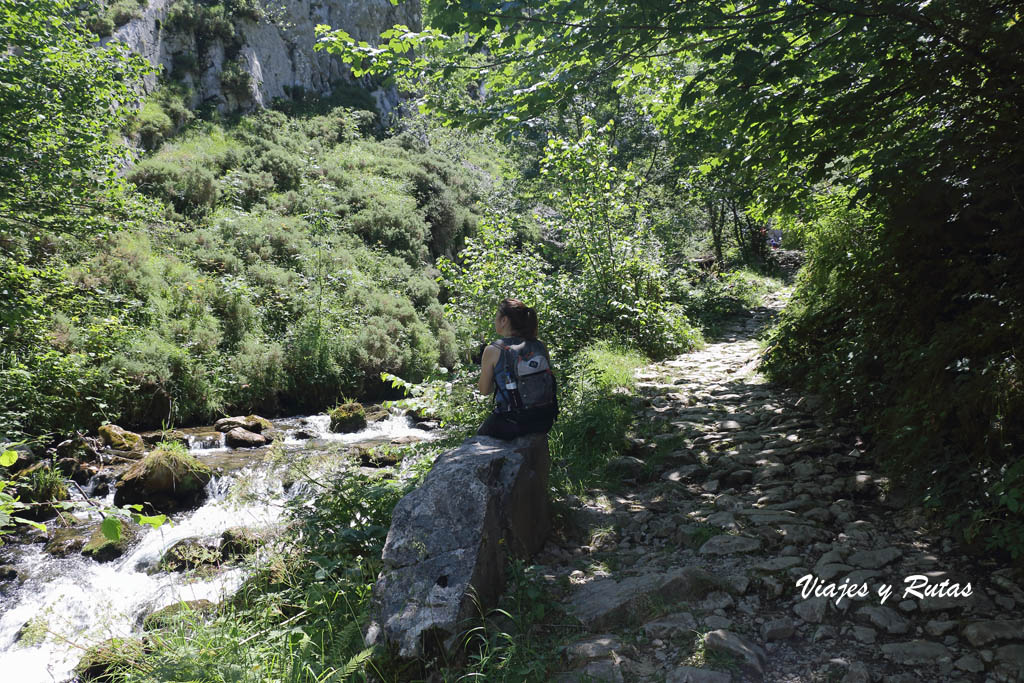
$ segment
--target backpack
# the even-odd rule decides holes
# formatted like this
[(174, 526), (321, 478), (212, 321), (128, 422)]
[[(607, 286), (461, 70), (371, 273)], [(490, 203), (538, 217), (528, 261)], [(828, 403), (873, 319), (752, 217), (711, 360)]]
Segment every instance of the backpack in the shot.
[(524, 411), (539, 412), (532, 409), (548, 409), (557, 413), (557, 403), (555, 379), (551, 369), (548, 356), (543, 344), (535, 340), (510, 338), (500, 340), (494, 343), (501, 353), (495, 365), (494, 374), (496, 390), (495, 395), (495, 411), (502, 413), (519, 413)]

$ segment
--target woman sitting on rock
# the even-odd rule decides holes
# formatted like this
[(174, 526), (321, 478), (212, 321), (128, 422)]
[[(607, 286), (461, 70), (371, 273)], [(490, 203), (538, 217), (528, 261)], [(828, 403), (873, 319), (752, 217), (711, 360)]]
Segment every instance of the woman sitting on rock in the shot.
[(549, 432), (557, 415), (557, 402), (555, 381), (546, 347), (536, 339), (537, 325), (536, 311), (517, 299), (505, 299), (500, 303), (494, 322), (495, 329), (500, 338), (486, 347), (482, 355), (478, 389), (484, 395), (494, 392), (494, 410), (477, 431), (477, 435), (508, 439), (512, 439), (525, 434)]

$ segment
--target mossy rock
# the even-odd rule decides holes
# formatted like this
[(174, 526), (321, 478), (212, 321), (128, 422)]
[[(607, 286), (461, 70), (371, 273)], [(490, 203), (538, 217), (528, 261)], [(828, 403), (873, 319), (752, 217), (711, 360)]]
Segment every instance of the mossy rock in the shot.
[(151, 447), (156, 447), (162, 442), (167, 442), (178, 443), (187, 449), (189, 446), (189, 438), (187, 434), (178, 430), (152, 430), (154, 431), (143, 432), (139, 434), (146, 444)]
[(120, 538), (116, 540), (108, 539), (98, 525), (93, 531), (88, 542), (81, 548), (81, 554), (98, 562), (107, 562), (121, 557), (140, 536), (140, 528), (133, 523), (122, 523)]
[(368, 423), (373, 423), (387, 419), (390, 415), (390, 410), (379, 404), (369, 406), (365, 410), (365, 416)]
[(98, 431), (105, 446), (121, 451), (142, 452), (145, 450), (145, 443), (142, 437), (138, 434), (134, 433), (112, 424), (108, 424), (100, 427)]
[(221, 544), (220, 548), (221, 556), (225, 559), (237, 558), (251, 553), (258, 549), (264, 542), (263, 536), (258, 532), (245, 527), (233, 527), (224, 531), (221, 536)]
[(142, 623), (143, 630), (150, 631), (167, 628), (183, 618), (204, 618), (217, 610), (217, 604), (205, 599), (189, 601), (182, 601), (157, 610), (146, 616)]
[(163, 570), (177, 572), (218, 566), (222, 558), (219, 546), (212, 547), (194, 539), (186, 539), (173, 544), (163, 555), (160, 565)]
[(61, 558), (80, 553), (85, 545), (90, 533), (84, 528), (71, 527), (54, 530), (43, 550), (54, 557)]
[(393, 467), (399, 464), (402, 460), (402, 454), (398, 449), (384, 448), (372, 448), (368, 449), (359, 449), (358, 452), (361, 465), (365, 467), (372, 467), (376, 468), (387, 467)]
[(248, 431), (258, 434), (273, 430), (273, 426), (271, 422), (265, 418), (255, 415), (226, 417), (216, 421), (214, 425), (214, 429), (220, 432), (228, 432), (239, 427)]
[(114, 504), (118, 506), (133, 504), (148, 504), (151, 508), (165, 513), (197, 506), (205, 497), (205, 487), (212, 477), (212, 469), (183, 450), (170, 448), (156, 450), (131, 465), (121, 476), (116, 485)]
[(330, 423), (330, 431), (338, 433), (350, 433), (359, 431), (367, 426), (367, 422), (364, 407), (360, 404), (355, 402), (351, 402), (340, 405), (329, 411)]
[(97, 645), (90, 647), (73, 670), (79, 681), (88, 681), (109, 680), (116, 669), (130, 667), (134, 661), (145, 653), (145, 646), (143, 642), (135, 639), (117, 638), (112, 638)]

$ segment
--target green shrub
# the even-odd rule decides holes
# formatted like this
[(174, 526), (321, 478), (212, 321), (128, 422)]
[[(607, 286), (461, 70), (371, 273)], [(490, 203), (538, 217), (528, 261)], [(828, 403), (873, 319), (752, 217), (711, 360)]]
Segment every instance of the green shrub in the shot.
[(114, 22), (111, 17), (105, 14), (90, 14), (86, 16), (85, 23), (88, 29), (94, 33), (97, 37), (102, 38), (110, 36), (116, 28)]
[(233, 17), (237, 18), (246, 19), (256, 22), (260, 21), (265, 18), (267, 14), (263, 4), (260, 0), (225, 0), (225, 6), (228, 14)]
[(210, 41), (217, 39), (227, 42), (233, 40), (236, 35), (235, 28), (227, 11), (223, 5), (217, 4), (209, 5), (192, 0), (175, 0), (168, 8), (164, 24), (166, 30), (176, 33), (194, 33), (199, 41), (199, 52), (203, 53)]
[[(165, 392), (169, 400), (169, 412), (165, 421), (181, 424), (206, 422), (219, 413), (223, 404), (221, 383), (218, 379), (219, 369), (210, 367), (205, 359), (193, 356), (188, 350), (162, 337), (154, 330), (141, 335), (111, 360), (110, 365), (115, 371), (124, 376), (136, 387), (157, 386)], [(124, 404), (118, 407), (127, 424), (152, 424), (146, 404), (130, 394), (123, 397)]]
[(136, 114), (132, 127), (140, 136), (143, 147), (150, 150), (155, 149), (169, 136), (173, 133), (175, 125), (170, 117), (159, 104), (148, 100)]
[(636, 381), (633, 375), (636, 369), (648, 363), (649, 359), (641, 353), (602, 340), (581, 351), (566, 364), (566, 375), (569, 381), (559, 388), (559, 417), (549, 436), (552, 461), (552, 483), (565, 492), (577, 492), (600, 481), (604, 476), (603, 466), (621, 450), (627, 430), (633, 421), (630, 393), (615, 391), (622, 388), (632, 389)]
[(348, 216), (347, 224), (369, 244), (378, 245), (391, 252), (399, 254), (415, 264), (426, 260), (428, 253), (426, 241), (429, 229), (413, 198), (391, 185), (378, 180), (373, 182), (374, 189), (364, 186), (364, 192), (356, 204), (359, 208)]
[(302, 159), (297, 155), (279, 146), (272, 146), (261, 153), (250, 158), (247, 162), (248, 168), (253, 171), (269, 173), (273, 178), (277, 187), (282, 190), (294, 189), (299, 186), (304, 166)]
[[(963, 234), (950, 230), (942, 216), (932, 216), (934, 198), (918, 197), (888, 218), (849, 206), (846, 196), (823, 198), (808, 228), (809, 254), (793, 298), (770, 340), (765, 365), (771, 376), (821, 393), (836, 412), (854, 414), (867, 430), (881, 465), (899, 487), (927, 506), (970, 540), (984, 540), (989, 549), (1024, 555), (1024, 523), (1020, 501), (1024, 496), (1024, 471), (1015, 455), (1024, 443), (1024, 365), (1010, 350), (1019, 342), (1023, 292), (1007, 285), (1002, 274), (1022, 264), (978, 262), (975, 246), (988, 236), (985, 225), (963, 224)], [(968, 241), (970, 230), (982, 230), (983, 236)], [(880, 219), (889, 221), (885, 231), (874, 226)]]
[(212, 210), (217, 198), (217, 187), (213, 173), (202, 167), (182, 167), (174, 163), (156, 158), (151, 158), (139, 163), (128, 173), (127, 178), (145, 194), (165, 201), (172, 205), (175, 211), (186, 216), (201, 216)]
[(176, 129), (180, 129), (194, 120), (195, 116), (189, 106), (192, 98), (192, 90), (182, 82), (163, 82), (153, 94), (152, 97), (172, 120)]
[(136, 0), (118, 0), (107, 8), (106, 13), (116, 27), (120, 27), (134, 19), (142, 16), (140, 5)]
[(225, 92), (239, 100), (245, 101), (251, 98), (253, 81), (251, 75), (245, 67), (244, 60), (234, 59), (225, 63), (219, 75), (222, 88)]
[(69, 495), (67, 483), (62, 473), (54, 468), (44, 467), (29, 474), (23, 486), (22, 500), (26, 502), (43, 503), (66, 500)]
[(274, 177), (268, 171), (251, 171), (233, 170), (226, 174), (220, 181), (220, 186), (224, 194), (229, 197), (236, 206), (244, 210), (250, 210), (276, 189), (276, 183)]
[(279, 398), (287, 388), (287, 380), (285, 376), (285, 353), (280, 343), (263, 341), (251, 336), (247, 336), (239, 342), (236, 352), (230, 356), (231, 381), (225, 393), (225, 403), (238, 412), (254, 412), (274, 414), (279, 410)]

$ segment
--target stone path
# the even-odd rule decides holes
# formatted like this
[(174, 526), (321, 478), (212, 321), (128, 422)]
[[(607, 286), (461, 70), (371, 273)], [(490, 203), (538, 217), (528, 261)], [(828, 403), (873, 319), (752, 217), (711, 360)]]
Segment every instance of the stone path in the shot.
[[(815, 400), (768, 384), (755, 372), (759, 349), (755, 336), (784, 302), (778, 297), (726, 329), (724, 337), (700, 351), (642, 369), (635, 404), (637, 416), (630, 454), (616, 461), (628, 493), (569, 498), (562, 538), (549, 544), (537, 562), (565, 609), (583, 624), (578, 639), (565, 645), (562, 680), (569, 681), (880, 681), (1024, 681), (1024, 591), (1021, 571), (959, 554), (950, 538), (923, 530), (919, 514), (900, 505), (899, 497), (875, 471), (871, 455), (850, 425), (830, 422), (816, 412)], [(801, 576), (829, 596), (801, 596)], [(922, 599), (906, 593), (905, 578), (916, 575)], [(868, 593), (840, 599), (842, 589), (856, 594), (855, 583)], [(886, 585), (893, 591), (883, 603), (878, 591)]]

